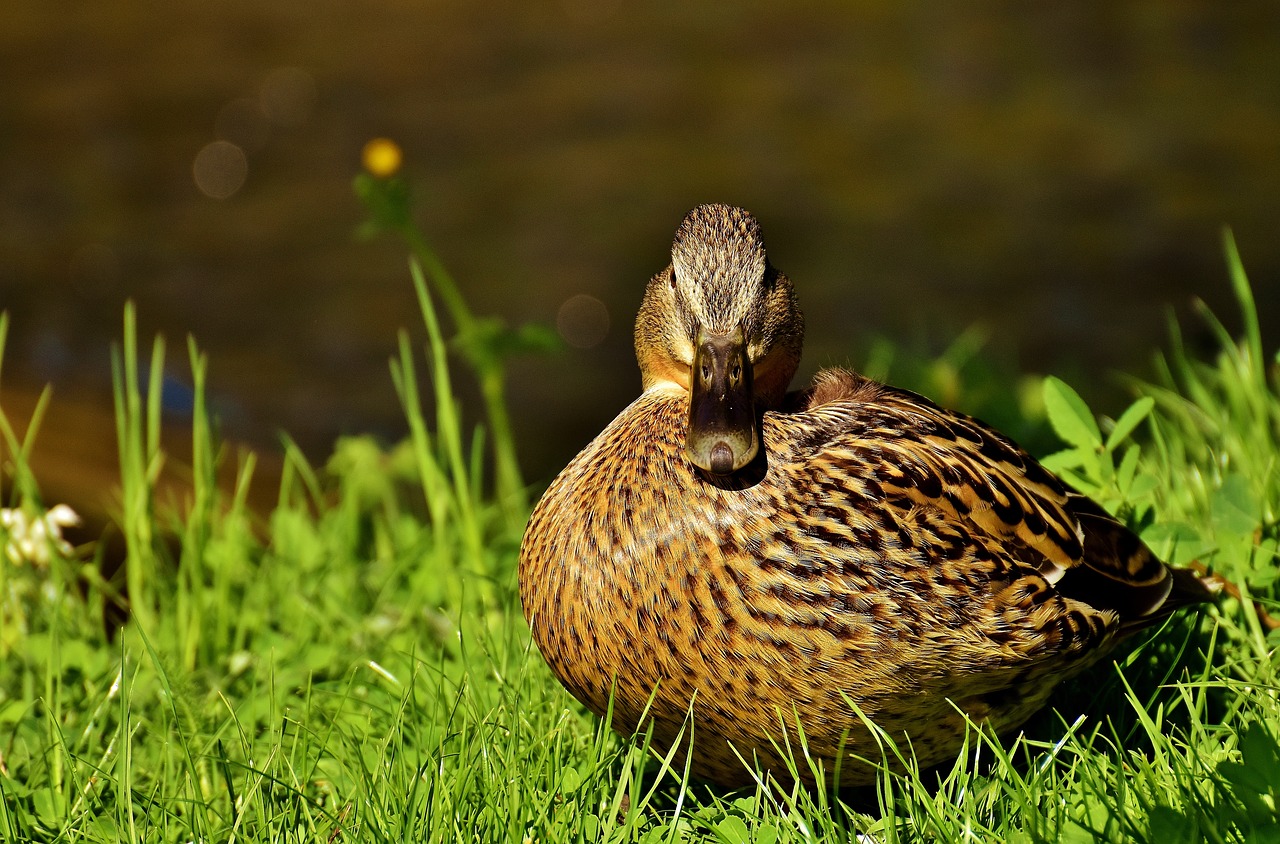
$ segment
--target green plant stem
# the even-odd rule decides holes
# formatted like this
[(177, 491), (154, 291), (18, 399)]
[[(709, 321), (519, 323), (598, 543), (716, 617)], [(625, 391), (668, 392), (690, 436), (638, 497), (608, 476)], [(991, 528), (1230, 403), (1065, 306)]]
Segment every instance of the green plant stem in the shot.
[(113, 384), (122, 493), (122, 526), (127, 549), (125, 565), (130, 611), (133, 621), (147, 629), (153, 629), (154, 619), (151, 575), (155, 569), (153, 480), (159, 469), (159, 389), (164, 353), (163, 341), (158, 336), (153, 346), (150, 383), (152, 390), (144, 418), (137, 354), (136, 315), (133, 302), (125, 305), (123, 345), (113, 352)]
[[(477, 375), (492, 435), (496, 498), (509, 525), (519, 526), (528, 507), (527, 493), (516, 454), (514, 437), (505, 399), (505, 372), (501, 359), (491, 354), (480, 353), (473, 350), (467, 356)], [(404, 224), (398, 230), (430, 278), (462, 338), (473, 337), (477, 329), (477, 321), (461, 294), (457, 284), (435, 252), (412, 224)]]

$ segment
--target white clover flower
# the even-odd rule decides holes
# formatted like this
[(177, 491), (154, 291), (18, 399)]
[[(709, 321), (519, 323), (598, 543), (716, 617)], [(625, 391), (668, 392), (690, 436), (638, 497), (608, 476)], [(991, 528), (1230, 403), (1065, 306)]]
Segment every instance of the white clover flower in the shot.
[(0, 525), (5, 539), (4, 556), (11, 564), (18, 565), (28, 562), (36, 566), (48, 566), (52, 548), (64, 556), (69, 556), (74, 549), (62, 536), (63, 528), (77, 526), (82, 522), (80, 518), (68, 505), (60, 504), (32, 519), (25, 510), (14, 508), (0, 508)]

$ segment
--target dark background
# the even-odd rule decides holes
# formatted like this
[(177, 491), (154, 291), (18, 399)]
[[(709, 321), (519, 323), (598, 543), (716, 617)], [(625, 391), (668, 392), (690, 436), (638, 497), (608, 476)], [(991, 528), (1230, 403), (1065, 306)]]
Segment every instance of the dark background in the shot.
[[(554, 324), (563, 302), (583, 293), (603, 302), (610, 328), (598, 345), (515, 363), (510, 395), (530, 479), (546, 480), (639, 390), (630, 326), (646, 278), (665, 264), (672, 231), (687, 208), (710, 200), (745, 205), (761, 218), (775, 263), (796, 280), (809, 323), (807, 366), (858, 362), (875, 335), (941, 348), (973, 322), (990, 331), (986, 353), (1020, 371), (1060, 373), (1111, 410), (1110, 370), (1145, 371), (1172, 305), (1197, 339), (1187, 306), (1198, 295), (1236, 323), (1220, 246), (1223, 226), (1234, 228), (1272, 344), (1280, 321), (1280, 240), (1274, 231), (1280, 204), (1280, 20), (1272, 3), (1115, 2), (1107, 5), (802, 3), (691, 4), (682, 2), (378, 3), (177, 0), (170, 3), (19, 3), (0, 28), (0, 304), (12, 317), (1, 401), (19, 403), (48, 381), (65, 409), (42, 447), (75, 455), (67, 472), (96, 482), (114, 462), (108, 346), (118, 336), (123, 301), (137, 301), (144, 338), (160, 330), (170, 339), (173, 378), (185, 379), (184, 336), (191, 331), (210, 356), (215, 405), (229, 436), (269, 447), (283, 428), (319, 458), (342, 432), (372, 431), (392, 441), (404, 431), (386, 365), (399, 327), (419, 325), (401, 244), (353, 238), (362, 212), (350, 189), (364, 142), (385, 135), (403, 145), (423, 227), (478, 313)], [(203, 192), (192, 172), (203, 149), (221, 139), (213, 151), (246, 163), (243, 185), (221, 200)]]

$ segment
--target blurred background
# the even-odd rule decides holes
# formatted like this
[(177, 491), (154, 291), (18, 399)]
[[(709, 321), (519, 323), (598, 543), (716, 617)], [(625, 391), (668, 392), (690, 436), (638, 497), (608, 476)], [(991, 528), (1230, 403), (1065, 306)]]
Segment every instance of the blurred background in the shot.
[(509, 397), (528, 478), (543, 483), (639, 391), (630, 328), (646, 279), (665, 264), (674, 228), (688, 207), (711, 200), (745, 205), (762, 220), (773, 261), (796, 281), (809, 323), (805, 376), (821, 364), (858, 364), (876, 336), (937, 352), (973, 323), (989, 332), (984, 353), (1015, 371), (1061, 373), (1105, 411), (1120, 408), (1111, 371), (1146, 372), (1172, 306), (1196, 343), (1200, 323), (1186, 317), (1196, 296), (1236, 324), (1222, 253), (1222, 227), (1233, 227), (1273, 348), (1280, 321), (1280, 49), (1280, 17), (1268, 1), (1227, 4), (1132, 0), (1103, 4), (891, 4), (835, 2), (709, 4), (564, 0), (518, 4), (237, 0), (125, 3), (11, 4), (0, 32), (0, 305), (12, 318), (0, 400), (19, 414), (46, 382), (54, 385), (54, 407), (41, 440), (48, 486), (103, 486), (115, 472), (109, 362), (126, 298), (137, 301), (142, 336), (167, 335), (174, 385), (187, 381), (184, 339), (191, 332), (211, 357), (210, 385), (224, 435), (270, 449), (283, 429), (320, 460), (340, 434), (371, 431), (392, 442), (405, 430), (387, 369), (399, 328), (420, 326), (402, 243), (353, 237), (363, 213), (350, 188), (366, 140), (387, 135), (403, 147), (422, 226), (478, 313), (559, 326), (565, 351), (514, 363)]

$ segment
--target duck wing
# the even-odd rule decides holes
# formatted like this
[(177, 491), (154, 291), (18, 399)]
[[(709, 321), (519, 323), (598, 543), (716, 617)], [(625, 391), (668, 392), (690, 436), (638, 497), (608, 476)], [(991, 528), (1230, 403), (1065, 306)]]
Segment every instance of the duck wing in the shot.
[(1124, 628), (1142, 626), (1186, 604), (1209, 599), (1210, 593), (1193, 574), (1170, 570), (1137, 536), (1090, 499), (1071, 490), (1015, 443), (972, 417), (942, 408), (915, 393), (888, 387), (839, 369), (821, 372), (809, 397), (810, 409), (837, 399), (855, 413), (860, 424), (847, 429), (841, 444), (857, 451), (871, 450), (875, 479), (886, 498), (903, 498), (919, 506), (931, 507), (999, 541), (1041, 574), (1061, 594), (1099, 609), (1115, 610)]

